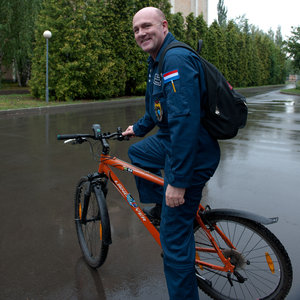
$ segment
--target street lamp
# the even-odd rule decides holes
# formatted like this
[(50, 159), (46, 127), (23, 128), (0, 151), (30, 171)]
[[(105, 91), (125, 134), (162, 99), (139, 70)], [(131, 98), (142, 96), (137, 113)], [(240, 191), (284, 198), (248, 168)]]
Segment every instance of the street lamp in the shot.
[(45, 32), (44, 30), (43, 36), (46, 40), (46, 100), (47, 104), (49, 102), (49, 98), (48, 83), (48, 41), (51, 37), (52, 35), (51, 31), (47, 30)]

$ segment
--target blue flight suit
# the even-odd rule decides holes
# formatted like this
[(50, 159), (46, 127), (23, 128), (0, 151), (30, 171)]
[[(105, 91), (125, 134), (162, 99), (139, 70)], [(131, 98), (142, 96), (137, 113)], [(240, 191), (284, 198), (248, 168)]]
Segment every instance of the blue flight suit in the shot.
[[(147, 87), (145, 100), (146, 108), (145, 114), (133, 127), (136, 136), (144, 136), (157, 125), (159, 129), (155, 135), (147, 137), (130, 147), (128, 154), (133, 164), (148, 170), (157, 175), (161, 175), (160, 169), (164, 169), (165, 186), (161, 187), (136, 177), (136, 181), (139, 192), (141, 203), (158, 203), (162, 204), (160, 235), (164, 256), (164, 268), (170, 299), (174, 300), (193, 299), (199, 299), (194, 265), (195, 257), (195, 247), (193, 231), (193, 221), (201, 198), (202, 190), (205, 184), (214, 173), (220, 160), (220, 149), (217, 141), (212, 139), (200, 122), (204, 112), (201, 108), (202, 103), (206, 98), (206, 88), (203, 70), (200, 62), (192, 52), (183, 48), (172, 48), (166, 54), (163, 66), (163, 77), (161, 81), (157, 68), (161, 52), (167, 45), (175, 40), (172, 34), (168, 33), (155, 60), (150, 56), (148, 60), (148, 68)], [(168, 184), (175, 187), (186, 188), (184, 205), (172, 208), (165, 205), (165, 191)]]

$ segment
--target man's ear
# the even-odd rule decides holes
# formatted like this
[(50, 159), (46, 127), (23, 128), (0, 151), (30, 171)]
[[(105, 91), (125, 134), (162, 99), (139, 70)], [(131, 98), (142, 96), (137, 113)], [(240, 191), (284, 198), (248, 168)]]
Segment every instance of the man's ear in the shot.
[(168, 24), (167, 20), (164, 20), (163, 22), (162, 20), (162, 24), (164, 32), (166, 35), (168, 32)]

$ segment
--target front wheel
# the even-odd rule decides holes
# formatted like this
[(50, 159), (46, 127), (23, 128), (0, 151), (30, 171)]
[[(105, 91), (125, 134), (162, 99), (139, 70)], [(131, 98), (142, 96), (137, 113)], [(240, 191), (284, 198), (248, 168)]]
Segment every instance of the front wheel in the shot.
[(104, 228), (109, 228), (109, 224), (102, 223), (108, 221), (102, 220), (100, 208), (101, 206), (99, 197), (104, 197), (104, 193), (95, 193), (90, 180), (86, 176), (79, 181), (76, 189), (75, 198), (75, 221), (78, 239), (84, 257), (88, 264), (93, 268), (98, 268), (105, 262), (108, 252), (109, 246), (103, 239), (103, 232)]
[[(266, 228), (262, 225), (253, 221), (239, 217), (231, 216), (214, 215), (208, 218), (212, 235), (226, 258), (230, 258), (232, 264), (235, 265), (235, 274), (228, 274), (205, 267), (196, 264), (196, 274), (199, 287), (207, 294), (214, 299), (248, 299), (284, 299), (290, 289), (292, 282), (292, 266), (288, 254), (279, 240)], [(196, 246), (206, 248), (211, 244), (202, 228), (198, 226), (194, 232)], [(196, 257), (203, 261), (222, 266), (222, 262), (216, 253), (202, 252), (196, 252)], [(217, 226), (230, 240), (236, 249), (231, 249), (213, 227)]]

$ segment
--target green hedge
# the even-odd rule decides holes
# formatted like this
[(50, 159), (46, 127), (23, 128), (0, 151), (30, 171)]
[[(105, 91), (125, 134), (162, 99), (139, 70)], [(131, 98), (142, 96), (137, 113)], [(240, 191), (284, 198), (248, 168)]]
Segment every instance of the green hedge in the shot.
[(129, 95), (139, 95), (144, 93), (146, 85), (147, 55), (136, 45), (132, 30), (132, 17), (136, 11), (145, 6), (153, 6), (160, 7), (166, 14), (169, 24), (170, 31), (179, 39), (196, 48), (198, 39), (204, 39), (202, 55), (220, 69), (232, 85), (242, 87), (280, 83), (284, 82), (285, 75), (285, 57), (280, 43), (276, 43), (272, 37), (248, 25), (246, 21), (241, 24), (237, 24), (233, 21), (229, 21), (227, 25), (220, 27), (216, 21), (209, 26), (204, 20), (202, 15), (196, 18), (191, 14), (185, 18), (179, 13), (171, 15), (169, 1), (105, 0), (107, 1), (91, 0), (64, 1), (46, 0), (37, 18), (35, 29), (35, 41), (32, 59), (32, 71), (30, 83), (31, 92), (35, 97), (44, 99), (45, 95), (45, 40), (42, 35), (45, 30), (52, 31), (52, 37), (49, 41), (49, 99), (64, 101), (82, 99), (101, 99), (109, 97)]

